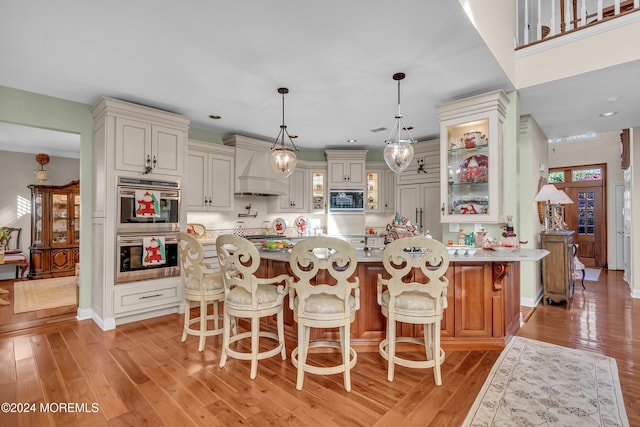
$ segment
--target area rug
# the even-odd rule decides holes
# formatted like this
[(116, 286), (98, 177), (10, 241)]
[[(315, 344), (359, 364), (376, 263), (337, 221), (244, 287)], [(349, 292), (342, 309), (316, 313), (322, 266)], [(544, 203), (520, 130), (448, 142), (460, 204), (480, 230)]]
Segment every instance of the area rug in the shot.
[(466, 418), (462, 426), (629, 426), (620, 387), (615, 359), (594, 353), (559, 346), (514, 336), (498, 358)]
[(597, 281), (601, 272), (601, 269), (585, 268), (585, 275), (584, 280), (593, 281)]
[(22, 281), (14, 283), (14, 314), (20, 313), (53, 308), (68, 306), (77, 304), (76, 276), (70, 276), (68, 277)]

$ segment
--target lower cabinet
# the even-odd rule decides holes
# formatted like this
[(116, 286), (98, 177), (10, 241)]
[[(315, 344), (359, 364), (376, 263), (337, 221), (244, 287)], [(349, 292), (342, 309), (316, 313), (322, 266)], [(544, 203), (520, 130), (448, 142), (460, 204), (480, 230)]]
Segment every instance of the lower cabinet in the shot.
[[(457, 262), (451, 263), (447, 274), (449, 285), (447, 292), (448, 307), (445, 311), (441, 325), (441, 342), (443, 348), (464, 350), (499, 349), (504, 347), (509, 336), (515, 335), (519, 329), (520, 310), (519, 266), (517, 262)], [(388, 277), (381, 262), (359, 263), (356, 273), (360, 281), (360, 308), (351, 327), (352, 346), (361, 351), (378, 351), (378, 344), (386, 335), (386, 321), (377, 302), (377, 280), (378, 274)], [(279, 274), (290, 274), (287, 263), (264, 259), (258, 274), (262, 277), (273, 277)], [(284, 314), (285, 332), (289, 340), (297, 341), (297, 328), (286, 296)], [(423, 330), (421, 325), (399, 324), (397, 334), (408, 336), (422, 336)], [(336, 329), (313, 329), (311, 339), (337, 339), (339, 335)], [(263, 326), (275, 330), (276, 322), (275, 317), (263, 320)]]

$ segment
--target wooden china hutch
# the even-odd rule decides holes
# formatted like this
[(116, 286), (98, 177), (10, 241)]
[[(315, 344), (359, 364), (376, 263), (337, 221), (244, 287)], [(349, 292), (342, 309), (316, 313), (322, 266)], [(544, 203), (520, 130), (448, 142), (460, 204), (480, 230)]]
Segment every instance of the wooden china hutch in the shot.
[(31, 193), (31, 227), (30, 266), (29, 279), (35, 279), (68, 276), (75, 274), (75, 267), (79, 262), (80, 219), (80, 185), (78, 179), (62, 186), (42, 185), (30, 185)]

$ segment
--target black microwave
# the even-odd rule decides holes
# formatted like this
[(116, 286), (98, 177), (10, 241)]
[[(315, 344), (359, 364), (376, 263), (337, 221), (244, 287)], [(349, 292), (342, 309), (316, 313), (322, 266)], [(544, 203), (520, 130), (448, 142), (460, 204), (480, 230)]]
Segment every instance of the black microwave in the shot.
[(329, 191), (329, 212), (338, 212), (345, 211), (343, 212), (364, 211), (364, 205), (365, 193), (363, 189), (333, 189)]

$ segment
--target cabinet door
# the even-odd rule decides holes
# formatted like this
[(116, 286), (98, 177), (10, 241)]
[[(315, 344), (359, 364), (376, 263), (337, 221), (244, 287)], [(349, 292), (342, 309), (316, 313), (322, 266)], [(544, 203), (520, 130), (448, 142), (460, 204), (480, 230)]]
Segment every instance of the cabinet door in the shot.
[(71, 234), (69, 224), (71, 220), (69, 216), (70, 208), (70, 195), (67, 193), (52, 193), (51, 198), (51, 225), (52, 229), (51, 236), (51, 247), (69, 246), (71, 238)]
[(208, 209), (214, 211), (232, 211), (234, 208), (234, 158), (215, 154), (209, 154), (208, 163), (208, 173), (209, 179), (208, 184), (209, 202)]
[(151, 166), (152, 161), (151, 156), (152, 126), (147, 123), (126, 118), (117, 117), (115, 120), (115, 140), (116, 144), (115, 149), (116, 156), (115, 163), (115, 168), (119, 170), (139, 172), (144, 172), (147, 165)]
[(184, 136), (182, 132), (171, 128), (156, 125), (152, 125), (151, 163), (154, 173), (173, 175), (182, 175), (183, 169), (184, 141)]
[(71, 236), (70, 243), (73, 245), (79, 245), (80, 239), (80, 195), (77, 193), (71, 193), (70, 197), (72, 202), (70, 205), (70, 210), (69, 214), (71, 219), (70, 228)]
[(187, 210), (192, 211), (203, 211), (207, 210), (208, 199), (207, 188), (208, 175), (207, 177), (208, 158), (207, 153), (198, 151), (190, 151), (188, 154), (186, 177), (185, 185), (183, 191), (187, 205)]
[(456, 263), (454, 267), (455, 297), (455, 337), (482, 338), (491, 338), (493, 329), (492, 296), (493, 296), (491, 263), (471, 264)]
[(326, 178), (327, 174), (326, 171), (313, 171), (310, 173), (311, 179), (311, 209), (310, 207), (311, 212), (320, 213), (324, 213), (326, 205), (325, 204), (326, 196), (325, 192), (326, 186)]
[(396, 181), (396, 173), (390, 170), (385, 170), (383, 173), (383, 189), (382, 193), (383, 197), (382, 212), (388, 212), (395, 213)]
[(440, 189), (438, 183), (432, 183), (428, 184), (420, 184), (420, 204), (418, 208), (419, 210), (419, 227), (425, 232), (429, 231), (432, 237), (437, 240), (442, 241), (442, 227), (440, 222), (441, 216), (440, 206), (438, 204)]
[(418, 224), (419, 219), (420, 193), (420, 185), (415, 184), (413, 185), (404, 185), (398, 186), (397, 193), (397, 200), (398, 204), (397, 209), (401, 216), (409, 219), (414, 224)]
[(348, 185), (353, 186), (364, 187), (365, 183), (365, 161), (349, 161), (346, 168), (348, 175)]
[(348, 173), (346, 167), (347, 166), (345, 162), (333, 161), (328, 163), (329, 173), (329, 183), (330, 187), (334, 187), (339, 188), (348, 185), (347, 179)]
[(51, 249), (51, 273), (55, 275), (56, 273), (60, 273), (66, 271), (72, 271), (74, 264), (74, 258), (73, 249)]
[(303, 169), (295, 169), (291, 176), (288, 179), (288, 193), (284, 195), (278, 196), (278, 212), (300, 212), (302, 213), (307, 211), (306, 201), (308, 197), (308, 190), (307, 177), (308, 171)]
[(367, 198), (365, 206), (367, 212), (380, 212), (382, 208), (382, 175), (381, 171), (377, 170), (371, 170), (367, 172), (367, 177), (366, 192)]

